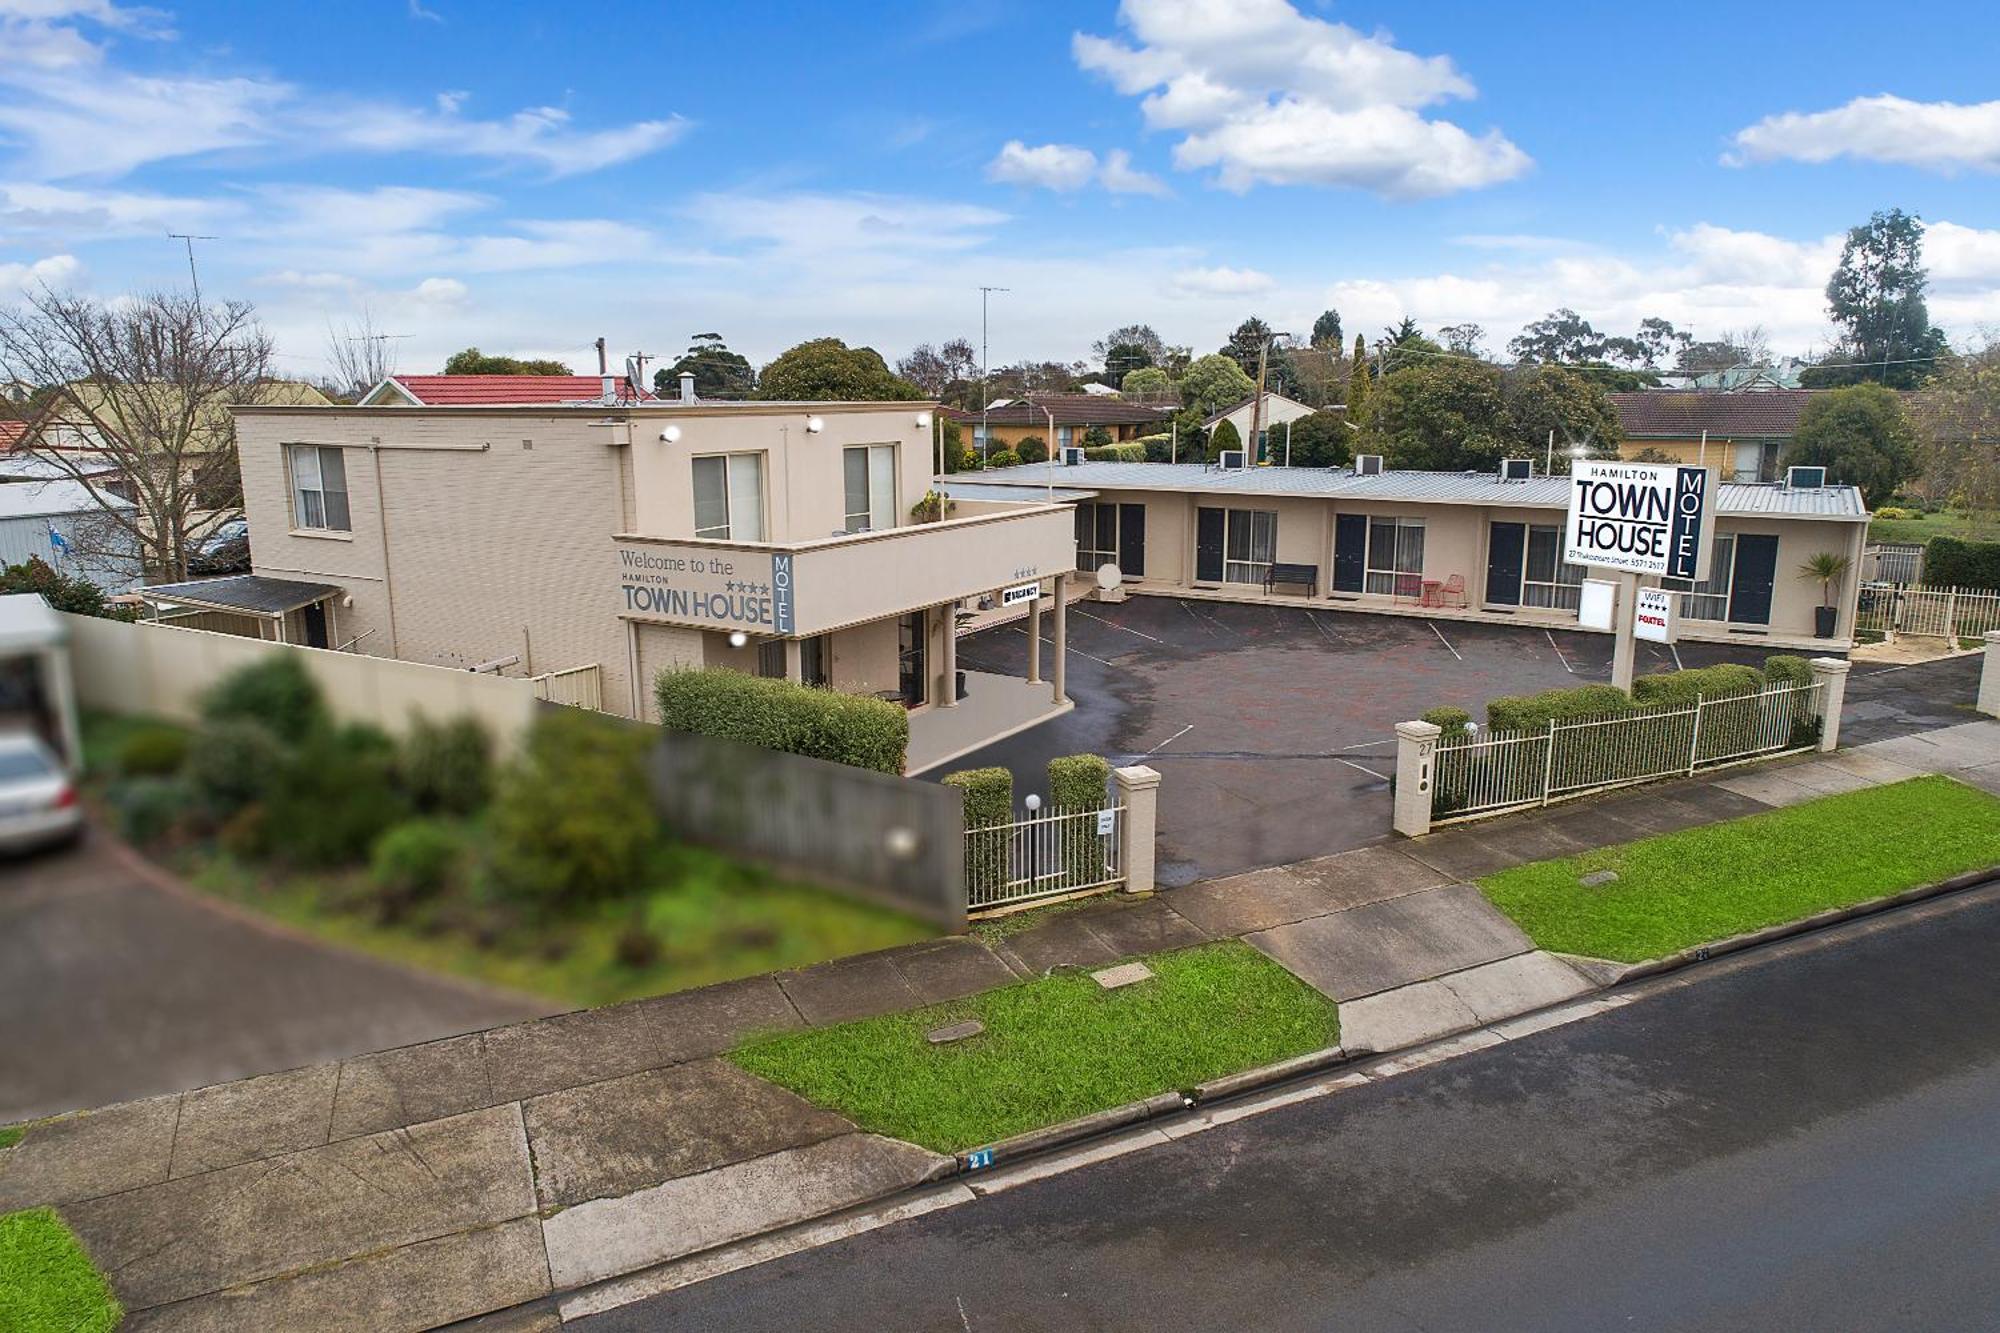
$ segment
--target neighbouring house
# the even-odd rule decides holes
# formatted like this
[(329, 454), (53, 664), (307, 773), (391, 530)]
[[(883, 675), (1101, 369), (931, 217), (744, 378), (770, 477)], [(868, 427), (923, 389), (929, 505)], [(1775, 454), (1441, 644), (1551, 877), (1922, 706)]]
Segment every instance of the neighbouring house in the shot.
[[(657, 401), (654, 394), (625, 375), (608, 374), (600, 375), (508, 375), (486, 374), (460, 375), (392, 375), (367, 392), (356, 405), (364, 407), (408, 406), (539, 405), (625, 403)], [(684, 396), (692, 397), (691, 374), (683, 388)]]
[(1687, 382), (1687, 388), (1700, 390), (1742, 392), (1753, 392), (1777, 389), (1796, 390), (1800, 388), (1803, 373), (1810, 365), (1797, 357), (1787, 357), (1772, 365), (1740, 365), (1692, 376)]
[(1033, 395), (1024, 399), (1002, 399), (989, 404), (983, 415), (979, 409), (944, 409), (944, 416), (962, 425), (966, 447), (983, 456), (1003, 449), (1012, 450), (1028, 435), (1042, 439), (1053, 453), (1063, 448), (1084, 446), (1084, 436), (1091, 427), (1101, 427), (1115, 444), (1166, 431), (1173, 412), (1168, 407), (1147, 405), (1098, 394), (1071, 394)]
[[(1279, 463), (1285, 462), (1286, 424), (1313, 414), (1316, 409), (1275, 391), (1265, 391), (1261, 411), (1261, 430), (1264, 438), (1257, 457)], [(1211, 433), (1225, 420), (1233, 424), (1239, 437), (1247, 444), (1250, 440), (1255, 416), (1256, 396), (1252, 395), (1236, 405), (1211, 415), (1203, 423), (1203, 429)]]
[(124, 593), (141, 584), (143, 572), (135, 536), (108, 516), (88, 487), (74, 480), (45, 478), (0, 483), (0, 564), (14, 565), (35, 557), (63, 573), (81, 577), (112, 594)]
[[(1277, 603), (1575, 629), (1585, 569), (1562, 560), (1569, 478), (1559, 476), (1507, 481), (1492, 473), (1445, 473), (1270, 467), (1225, 470), (1198, 464), (1089, 462), (1051, 469), (1007, 469), (979, 474), (983, 490), (1045, 494), (1075, 504), (1076, 566), (1089, 572), (1114, 563), (1131, 593)], [(1835, 639), (1815, 638), (1821, 584), (1796, 576), (1808, 557), (1824, 551), (1844, 555), (1858, 569), (1869, 515), (1857, 489), (1838, 485), (1811, 490), (1724, 481), (1714, 502), (1715, 530), (1709, 576), (1699, 583), (1665, 582), (1679, 592), (1682, 638), (1818, 649), (1851, 647), (1858, 580), (1842, 581)]]
[[(967, 750), (1022, 722), (1017, 714), (982, 712), (978, 680), (960, 709), (953, 614), (963, 602), (1061, 585), (1074, 569), (1071, 513), (1037, 495), (965, 500), (940, 521), (924, 521), (933, 408), (925, 403), (667, 401), (618, 404), (242, 407), (236, 414), (251, 551), (251, 574), (144, 590), (156, 607), (238, 615), (240, 631), (416, 662), (537, 679), (545, 690), (638, 718), (654, 716), (651, 682), (664, 668), (718, 665), (896, 700), (912, 710), (912, 766), (926, 728), (956, 729)], [(994, 676), (1041, 712), (1064, 705), (1060, 668), (1043, 685)]]
[(1678, 462), (1715, 467), (1722, 480), (1749, 483), (1778, 480), (1782, 455), (1794, 436), (1801, 413), (1819, 390), (1765, 388), (1735, 392), (1699, 390), (1648, 390), (1609, 393), (1625, 436), (1620, 455), (1630, 460), (1650, 451)]

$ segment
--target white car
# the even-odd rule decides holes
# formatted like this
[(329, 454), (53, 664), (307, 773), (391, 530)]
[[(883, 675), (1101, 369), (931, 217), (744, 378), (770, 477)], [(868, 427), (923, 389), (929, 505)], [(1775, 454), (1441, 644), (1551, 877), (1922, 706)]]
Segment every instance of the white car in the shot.
[(72, 841), (82, 833), (83, 814), (75, 789), (62, 763), (42, 741), (30, 734), (0, 734), (0, 853), (18, 853), (53, 844)]

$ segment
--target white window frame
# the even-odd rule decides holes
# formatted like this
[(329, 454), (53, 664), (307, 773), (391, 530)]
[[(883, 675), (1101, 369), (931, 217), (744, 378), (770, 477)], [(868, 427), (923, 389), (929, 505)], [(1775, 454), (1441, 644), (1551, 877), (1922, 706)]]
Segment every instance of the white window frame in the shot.
[[(352, 518), (343, 451), (340, 447), (306, 444), (286, 445), (286, 458), (294, 531), (352, 532)], [(329, 488), (325, 473), (329, 456), (340, 473), (340, 483), (337, 489)]]
[[(1520, 606), (1544, 609), (1580, 610), (1581, 584), (1587, 575), (1585, 567), (1566, 562), (1563, 558), (1563, 528), (1551, 525), (1528, 525), (1523, 548)], [(1541, 580), (1534, 577), (1534, 542), (1539, 533), (1554, 546), (1553, 577)]]
[(1056, 427), (1057, 447), (1061, 449), (1073, 447), (1075, 440), (1075, 426), (1065, 425)]
[(1278, 514), (1275, 510), (1225, 509), (1223, 581), (1262, 585), (1275, 558)]
[(1728, 623), (1730, 619), (1733, 582), (1733, 565), (1736, 551), (1735, 534), (1717, 534), (1713, 540), (1709, 579), (1698, 583), (1686, 579), (1661, 578), (1661, 587), (1681, 592), (1679, 614), (1682, 619)]
[[(1081, 526), (1087, 527), (1089, 540), (1077, 542), (1077, 570), (1092, 574), (1105, 563), (1122, 565), (1119, 554), (1120, 522), (1120, 504), (1114, 501), (1081, 501), (1077, 506)], [(1108, 547), (1102, 542), (1102, 524), (1107, 513), (1110, 521), (1110, 543)]]
[[(846, 446), (842, 452), (843, 486), (845, 513), (845, 531), (850, 533), (891, 529), (898, 526), (897, 497), (899, 472), (897, 447), (894, 443)], [(850, 466), (858, 454), (862, 467), (862, 493), (858, 498), (851, 487)]]
[[(1421, 596), (1422, 586), (1426, 520), (1396, 516), (1370, 515), (1364, 563), (1364, 590), (1367, 594), (1413, 597)], [(1378, 551), (1377, 530), (1384, 525), (1392, 529), (1388, 552)], [(1414, 532), (1414, 542), (1405, 535)], [(1415, 547), (1413, 563), (1411, 547)]]
[[(735, 453), (697, 455), (691, 461), (691, 486), (694, 499), (694, 537), (705, 539), (764, 542), (768, 531), (765, 513), (765, 486), (767, 471), (764, 451), (747, 451)], [(705, 467), (718, 467), (722, 485), (723, 519), (721, 523), (701, 524), (700, 478)]]

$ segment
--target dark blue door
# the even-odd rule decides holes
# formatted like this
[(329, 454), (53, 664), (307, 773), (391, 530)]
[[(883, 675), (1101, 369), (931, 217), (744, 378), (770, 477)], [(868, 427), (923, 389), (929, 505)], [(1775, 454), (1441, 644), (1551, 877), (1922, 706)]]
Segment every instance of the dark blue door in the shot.
[(1199, 507), (1198, 512), (1195, 578), (1197, 582), (1221, 583), (1223, 577), (1224, 555), (1225, 512), (1222, 508)]
[(1526, 538), (1526, 524), (1496, 522), (1490, 525), (1489, 558), (1485, 602), (1495, 605), (1520, 605)]
[(1363, 514), (1341, 514), (1336, 517), (1333, 590), (1360, 593), (1364, 588), (1368, 518)]
[(1734, 565), (1731, 582), (1729, 617), (1733, 623), (1769, 624), (1777, 561), (1778, 538), (1770, 535), (1740, 534), (1735, 537)]

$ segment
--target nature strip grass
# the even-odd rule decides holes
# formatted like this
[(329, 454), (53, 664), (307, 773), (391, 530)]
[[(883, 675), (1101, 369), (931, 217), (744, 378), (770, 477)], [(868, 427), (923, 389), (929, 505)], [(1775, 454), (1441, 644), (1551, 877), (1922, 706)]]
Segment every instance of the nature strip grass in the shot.
[[(863, 1128), (950, 1153), (1329, 1046), (1338, 1041), (1338, 1017), (1332, 1002), (1247, 945), (1229, 941), (1146, 958), (1155, 978), (1106, 992), (1085, 972), (1065, 972), (925, 1009), (758, 1041), (733, 1053), (738, 1065), (851, 1118)], [(949, 1045), (929, 1046), (926, 1032), (969, 1017), (985, 1023), (985, 1033)]]
[[(1545, 950), (1637, 963), (2000, 864), (2000, 799), (1946, 777), (1932, 776), (1818, 799), (1778, 810), (1498, 872), (1479, 881), (1485, 896)], [(1617, 872), (1618, 880), (1590, 888), (1580, 878), (1604, 869)]]
[(39, 1208), (0, 1216), (0, 1330), (60, 1330), (64, 1333), (107, 1333), (121, 1322), (123, 1310), (71, 1231), (51, 1208)]

